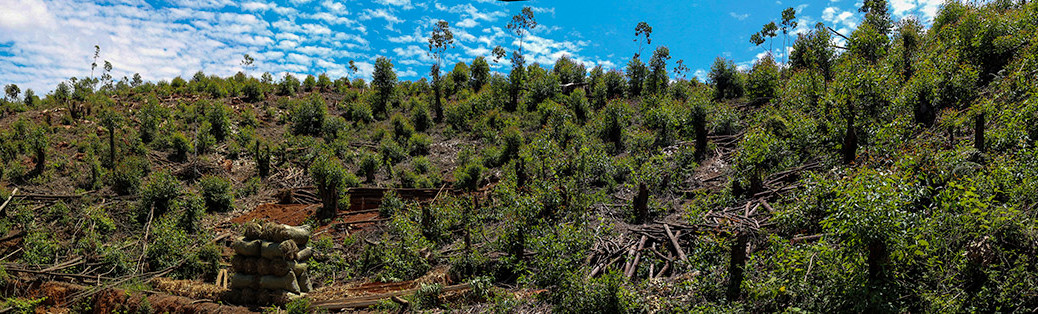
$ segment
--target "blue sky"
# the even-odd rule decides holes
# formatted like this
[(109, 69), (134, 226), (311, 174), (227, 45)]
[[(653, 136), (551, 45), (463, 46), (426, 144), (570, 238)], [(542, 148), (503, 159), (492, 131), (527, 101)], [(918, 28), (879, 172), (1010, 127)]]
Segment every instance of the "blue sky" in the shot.
[[(469, 61), (478, 56), (487, 56), (496, 45), (512, 48), (516, 42), (506, 28), (507, 22), (525, 6), (533, 7), (539, 25), (523, 42), (529, 60), (549, 66), (563, 54), (587, 65), (621, 69), (638, 49), (633, 29), (640, 20), (653, 26), (652, 44), (643, 48), (644, 60), (658, 44), (669, 47), (672, 57), (669, 68), (680, 58), (698, 77), (703, 77), (716, 56), (724, 56), (746, 67), (766, 51), (749, 43), (748, 37), (767, 22), (779, 20), (781, 10), (791, 6), (798, 9), (799, 33), (820, 21), (848, 35), (862, 19), (856, 9), (861, 4), (852, 0), (776, 1), (703, 1), (641, 0), (557, 1), (535, 0), (522, 2), (377, 0), (373, 1), (313, 0), (167, 0), (0, 0), (0, 78), (0, 86), (12, 83), (41, 92), (51, 91), (59, 82), (73, 76), (89, 76), (94, 44), (101, 46), (101, 58), (112, 62), (116, 79), (138, 73), (147, 81), (169, 80), (176, 76), (191, 77), (197, 70), (226, 77), (244, 69), (239, 63), (246, 52), (257, 60), (252, 75), (264, 72), (301, 75), (327, 73), (334, 78), (347, 75), (346, 64), (354, 59), (360, 69), (358, 76), (368, 78), (377, 55), (391, 58), (401, 79), (414, 80), (427, 75), (431, 59), (426, 53), (426, 40), (436, 19), (449, 21), (456, 37), (456, 47), (449, 50), (446, 62)], [(895, 19), (913, 14), (928, 25), (943, 0), (895, 0), (890, 2)], [(775, 54), (782, 58), (782, 35), (774, 39)], [(507, 65), (505, 60), (491, 66), (503, 72)]]

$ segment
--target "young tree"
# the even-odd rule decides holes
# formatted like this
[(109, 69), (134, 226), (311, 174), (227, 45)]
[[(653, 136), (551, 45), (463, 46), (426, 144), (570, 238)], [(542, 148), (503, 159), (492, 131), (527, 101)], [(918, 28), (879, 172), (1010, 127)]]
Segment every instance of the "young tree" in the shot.
[(755, 63), (751, 71), (748, 76), (747, 83), (747, 92), (751, 102), (755, 104), (761, 104), (766, 103), (776, 96), (779, 84), (778, 69), (771, 55), (766, 55)]
[(739, 78), (739, 74), (733, 61), (727, 60), (718, 56), (715, 60), (708, 75), (709, 83), (714, 84), (714, 100), (719, 100), (737, 98), (743, 95), (743, 88), (742, 83)]
[(101, 112), (101, 119), (100, 123), (104, 128), (108, 130), (109, 136), (109, 157), (107, 165), (110, 170), (114, 169), (114, 168), (117, 163), (116, 155), (117, 149), (115, 145), (115, 133), (121, 124), (122, 118), (119, 114), (110, 108), (109, 108)]
[(489, 65), (486, 61), (484, 57), (480, 56), (473, 60), (471, 68), (471, 77), (470, 86), (474, 92), (479, 92), (482, 87), (489, 81), (490, 77), (490, 70)]
[[(517, 38), (519, 45), (517, 50), (513, 51), (511, 59), (512, 66), (512, 70), (509, 75), (510, 87), (510, 100), (508, 110), (514, 110), (518, 107), (525, 69), (525, 58), (523, 52), (523, 37), (538, 25), (531, 7), (524, 7), (519, 14), (513, 16), (507, 27)], [(504, 53), (504, 49), (499, 47), (494, 50), (494, 56), (503, 57)]]
[(888, 11), (888, 4), (886, 0), (864, 0), (862, 7), (858, 11), (865, 14), (865, 18), (863, 23), (870, 25), (881, 34), (885, 36), (890, 33), (893, 23), (890, 14)]
[(252, 68), (253, 68), (254, 61), (256, 60), (247, 53), (243, 55), (243, 59), (239, 62), (244, 68), (246, 72), (246, 73)]
[(372, 78), (372, 85), (375, 89), (375, 104), (374, 108), (375, 114), (384, 117), (387, 113), (389, 109), (389, 102), (392, 97), (397, 81), (397, 76), (393, 69), (393, 65), (390, 59), (385, 57), (377, 57)]
[[(642, 21), (637, 24), (635, 29), (636, 33), (636, 38), (633, 40), (638, 44), (639, 48), (638, 52), (634, 56), (635, 59), (639, 58), (643, 50), (643, 45), (651, 44), (651, 39), (650, 37), (653, 30), (646, 22)], [(640, 40), (644, 34), (644, 43)]]
[(783, 55), (787, 55), (786, 59), (788, 63), (788, 56), (786, 48), (789, 35), (788, 37), (789, 32), (793, 30), (798, 26), (798, 22), (796, 20), (796, 10), (792, 6), (782, 11), (782, 16), (781, 29), (784, 36), (783, 40)]
[(686, 79), (686, 75), (690, 70), (685, 64), (684, 66), (683, 58), (682, 60), (678, 60), (677, 59), (675, 68), (672, 70), (679, 81), (682, 81)]
[(17, 99), (19, 94), (20, 94), (20, 89), (17, 85), (13, 84), (10, 84), (5, 86), (5, 93), (8, 101), (13, 101)]
[(649, 94), (657, 94), (665, 92), (669, 83), (669, 78), (666, 67), (667, 66), (666, 62), (671, 58), (669, 50), (666, 46), (659, 46), (655, 51), (650, 61), (650, 70), (651, 70), (646, 83), (646, 89)]
[(434, 93), (434, 110), (435, 116), (434, 118), (437, 123), (442, 122), (443, 116), (443, 107), (441, 103), (441, 91), (442, 83), (440, 77), (440, 69), (444, 53), (449, 48), (454, 46), (453, 34), (449, 27), (449, 23), (445, 21), (441, 20), (436, 23), (434, 30), (428, 39), (428, 48), (429, 52), (434, 58), (436, 62), (432, 65), (431, 70), (432, 82)]

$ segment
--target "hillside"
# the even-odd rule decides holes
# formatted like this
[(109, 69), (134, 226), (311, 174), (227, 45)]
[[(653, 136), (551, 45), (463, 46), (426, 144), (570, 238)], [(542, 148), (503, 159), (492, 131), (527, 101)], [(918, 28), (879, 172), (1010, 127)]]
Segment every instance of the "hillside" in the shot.
[[(872, 10), (854, 33), (840, 34), (821, 24), (796, 39), (786, 64), (765, 55), (746, 72), (719, 56), (705, 83), (668, 70), (669, 51), (660, 45), (646, 64), (636, 57), (624, 70), (589, 69), (565, 56), (552, 65), (525, 64), (518, 52), (508, 74), (491, 73), (485, 58), (455, 65), (435, 80), (397, 81), (392, 60), (380, 56), (370, 83), (360, 79), (242, 73), (228, 78), (203, 74), (153, 83), (90, 78), (72, 79), (41, 98), (8, 89), (0, 113), (0, 309), (47, 312), (168, 312), (329, 311), (348, 309), (496, 312), (1038, 312), (1038, 40), (1038, 3), (999, 1), (977, 4), (953, 2), (943, 5), (929, 29), (912, 19), (894, 22)], [(305, 261), (314, 290), (282, 306), (224, 299), (234, 251), (229, 247), (255, 220), (309, 226), (314, 254)]]

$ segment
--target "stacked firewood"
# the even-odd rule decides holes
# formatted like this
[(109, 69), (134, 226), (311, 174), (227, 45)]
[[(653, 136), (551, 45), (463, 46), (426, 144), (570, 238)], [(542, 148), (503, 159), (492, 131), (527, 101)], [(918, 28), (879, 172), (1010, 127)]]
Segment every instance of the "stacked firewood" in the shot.
[(230, 277), (230, 290), (226, 298), (228, 302), (240, 304), (283, 304), (310, 291), (312, 287), (307, 272), (307, 261), (314, 252), (306, 246), (310, 238), (310, 231), (305, 227), (297, 227), (273, 223), (250, 223), (245, 226), (244, 236), (231, 243), (235, 253), (231, 263), (234, 274)]

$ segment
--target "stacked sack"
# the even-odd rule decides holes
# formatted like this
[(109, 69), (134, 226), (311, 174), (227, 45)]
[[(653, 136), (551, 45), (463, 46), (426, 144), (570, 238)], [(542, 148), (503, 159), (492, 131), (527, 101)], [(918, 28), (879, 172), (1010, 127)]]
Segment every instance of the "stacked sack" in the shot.
[(306, 271), (307, 266), (306, 262), (313, 254), (312, 249), (306, 246), (310, 238), (310, 231), (304, 226), (297, 227), (267, 222), (264, 223), (250, 223), (245, 226), (244, 237), (236, 240), (231, 245), (235, 253), (231, 261), (233, 274), (229, 284), (231, 291), (227, 294), (229, 302), (240, 304), (283, 304), (310, 291), (312, 287)]

